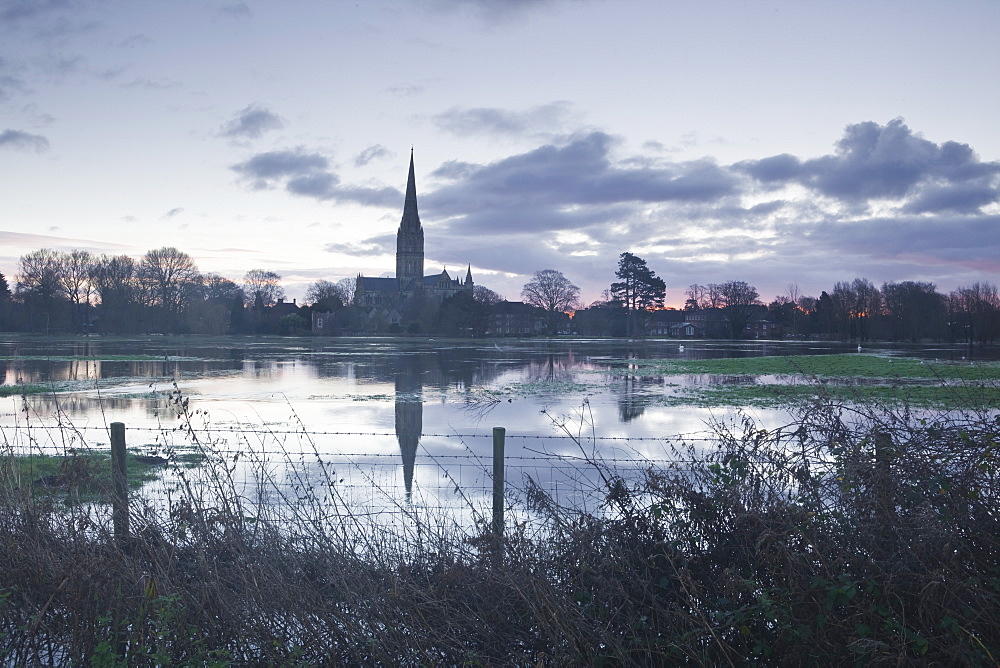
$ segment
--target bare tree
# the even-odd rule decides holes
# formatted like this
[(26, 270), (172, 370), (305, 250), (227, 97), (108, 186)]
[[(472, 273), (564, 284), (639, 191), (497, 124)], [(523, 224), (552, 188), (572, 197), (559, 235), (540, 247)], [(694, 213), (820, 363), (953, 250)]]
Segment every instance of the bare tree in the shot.
[(258, 268), (249, 270), (244, 277), (244, 290), (248, 306), (259, 308), (272, 306), (285, 296), (284, 290), (280, 284), (281, 276), (274, 272)]
[(33, 330), (36, 326), (43, 327), (48, 331), (49, 327), (55, 325), (53, 318), (56, 314), (59, 299), (62, 295), (60, 276), (61, 269), (58, 252), (43, 248), (20, 257), (15, 295), (27, 308), (29, 325)]
[(493, 306), (505, 300), (503, 296), (484, 286), (480, 285), (474, 285), (473, 290), (473, 299), (482, 304), (489, 306)]
[(115, 331), (122, 332), (131, 330), (136, 326), (134, 312), (140, 303), (139, 268), (135, 260), (127, 255), (110, 256), (104, 254), (93, 262), (91, 269), (91, 281), (99, 303), (99, 326), (105, 331)]
[(204, 297), (206, 300), (231, 306), (237, 300), (244, 302), (244, 296), (242, 288), (234, 281), (216, 273), (203, 274), (202, 280), (204, 291)]
[(579, 288), (571, 283), (560, 271), (546, 269), (536, 272), (531, 280), (523, 287), (521, 295), (523, 300), (530, 305), (543, 309), (547, 314), (549, 335), (557, 332), (560, 318), (558, 314), (577, 308), (579, 304)]
[(307, 303), (319, 310), (330, 312), (343, 307), (345, 301), (341, 289), (339, 285), (330, 281), (324, 280), (319, 280), (310, 285), (306, 292), (305, 298)]
[(190, 256), (174, 247), (164, 247), (148, 251), (142, 259), (140, 266), (140, 274), (150, 293), (152, 305), (161, 307), (163, 314), (163, 329), (168, 330), (176, 330), (178, 323), (178, 316), (184, 307), (185, 286), (198, 277), (197, 268)]
[(24, 255), (20, 257), (15, 293), (20, 299), (33, 298), (43, 302), (52, 302), (62, 293), (61, 274), (61, 266), (58, 253), (50, 249), (43, 248)]
[(60, 253), (58, 257), (60, 268), (59, 280), (63, 293), (71, 304), (71, 313), (74, 326), (78, 329), (84, 325), (82, 321), (86, 316), (85, 311), (91, 304), (91, 300), (94, 293), (91, 277), (94, 259), (90, 252), (78, 250), (74, 250), (69, 253)]
[(717, 286), (722, 302), (722, 306), (726, 313), (730, 323), (733, 338), (742, 338), (746, 327), (753, 313), (753, 307), (760, 305), (759, 296), (756, 288), (743, 281), (731, 281)]
[(345, 306), (353, 305), (357, 283), (357, 278), (344, 278), (339, 280), (338, 280), (336, 284), (339, 290)]

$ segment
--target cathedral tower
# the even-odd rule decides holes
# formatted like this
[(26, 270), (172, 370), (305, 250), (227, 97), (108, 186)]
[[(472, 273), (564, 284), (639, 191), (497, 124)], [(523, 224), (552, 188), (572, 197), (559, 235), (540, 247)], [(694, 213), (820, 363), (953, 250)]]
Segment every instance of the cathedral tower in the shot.
[(418, 214), (414, 171), (413, 152), (411, 148), (411, 157), (402, 218), (397, 234), (396, 269), (396, 277), (400, 292), (421, 290), (423, 286), (424, 266), (424, 235)]

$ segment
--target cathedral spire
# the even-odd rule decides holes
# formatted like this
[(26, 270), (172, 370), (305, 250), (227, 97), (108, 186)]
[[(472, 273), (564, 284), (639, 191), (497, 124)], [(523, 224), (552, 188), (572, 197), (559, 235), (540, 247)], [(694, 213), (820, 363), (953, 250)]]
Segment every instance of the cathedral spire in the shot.
[(400, 226), (401, 229), (414, 230), (420, 229), (421, 226), (418, 214), (415, 181), (413, 150), (411, 147), (411, 156), (405, 196), (403, 214)]
[(424, 235), (418, 215), (414, 169), (413, 149), (411, 147), (411, 155), (403, 213), (397, 234), (396, 265), (396, 276), (400, 292), (422, 291), (424, 264)]

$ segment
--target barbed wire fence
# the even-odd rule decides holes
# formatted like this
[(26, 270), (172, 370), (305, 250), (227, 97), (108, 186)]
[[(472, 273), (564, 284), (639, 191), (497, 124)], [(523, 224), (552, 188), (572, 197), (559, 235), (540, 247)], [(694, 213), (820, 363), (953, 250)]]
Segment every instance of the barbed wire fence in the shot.
[[(384, 430), (315, 430), (284, 425), (236, 424), (221, 426), (196, 426), (189, 420), (175, 425), (126, 427), (130, 452), (164, 465), (158, 478), (141, 490), (146, 497), (168, 499), (182, 482), (201, 484), (212, 466), (223, 466), (235, 492), (267, 503), (291, 504), (323, 494), (351, 507), (351, 513), (380, 518), (383, 523), (398, 523), (414, 513), (435, 515), (465, 526), (489, 518), (493, 488), (492, 433), (485, 430), (407, 433)], [(506, 428), (508, 447), (503, 459), (506, 494), (514, 507), (530, 485), (544, 490), (556, 502), (581, 508), (600, 506), (600, 476), (595, 465), (614, 470), (627, 479), (652, 467), (683, 467), (696, 461), (676, 446), (706, 447), (717, 439), (708, 431), (672, 435), (668, 438), (584, 435), (569, 433), (525, 434)], [(108, 426), (78, 425), (58, 420), (0, 427), (0, 437), (9, 453), (20, 456), (77, 454), (110, 451), (112, 438)], [(413, 446), (407, 453), (404, 442)]]

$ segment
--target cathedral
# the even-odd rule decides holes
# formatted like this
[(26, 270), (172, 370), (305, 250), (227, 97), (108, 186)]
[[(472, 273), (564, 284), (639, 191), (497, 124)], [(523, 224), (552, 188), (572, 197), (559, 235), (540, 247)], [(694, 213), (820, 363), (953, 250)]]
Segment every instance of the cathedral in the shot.
[(356, 282), (355, 304), (385, 314), (396, 313), (389, 318), (398, 321), (400, 314), (410, 306), (428, 303), (438, 305), (447, 298), (462, 292), (472, 295), (474, 285), (470, 265), (464, 280), (452, 278), (444, 268), (440, 274), (424, 276), (424, 234), (418, 214), (412, 149), (402, 217), (397, 234), (396, 263), (395, 278), (370, 277), (359, 275)]

